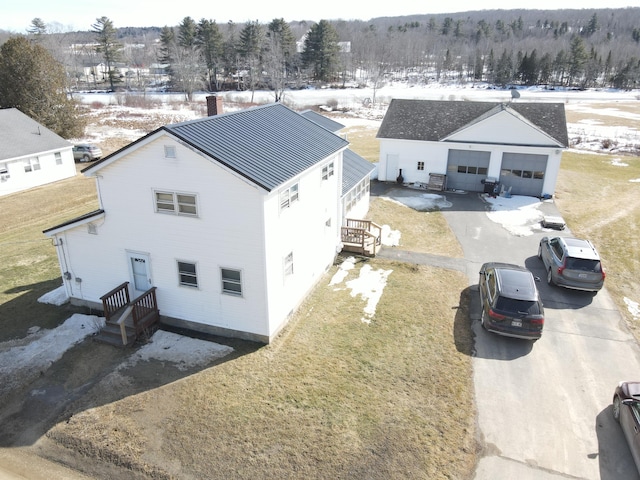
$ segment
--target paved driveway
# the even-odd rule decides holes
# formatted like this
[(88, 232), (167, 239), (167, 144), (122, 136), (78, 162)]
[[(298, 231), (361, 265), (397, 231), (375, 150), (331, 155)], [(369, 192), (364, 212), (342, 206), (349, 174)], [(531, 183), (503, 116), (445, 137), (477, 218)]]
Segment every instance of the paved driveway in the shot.
[[(476, 194), (446, 195), (453, 207), (442, 211), (464, 250), (466, 274), (474, 292), (471, 309), (475, 337), (474, 380), (478, 412), (479, 432), (485, 449), (475, 475), (476, 480), (517, 479), (639, 479), (638, 474), (621, 431), (611, 416), (611, 399), (614, 388), (620, 380), (640, 378), (640, 350), (605, 289), (596, 295), (547, 286), (542, 262), (536, 257), (539, 238), (551, 233), (536, 227), (530, 236), (517, 236), (510, 233), (501, 225), (490, 220), (486, 213), (487, 204)], [(542, 338), (536, 343), (492, 335), (480, 327), (480, 305), (477, 290), (479, 266), (486, 261), (503, 261), (524, 265), (541, 278), (539, 288), (545, 308), (545, 327)], [(553, 203), (545, 202), (540, 208), (546, 215), (559, 215)], [(561, 235), (571, 235), (566, 229)]]

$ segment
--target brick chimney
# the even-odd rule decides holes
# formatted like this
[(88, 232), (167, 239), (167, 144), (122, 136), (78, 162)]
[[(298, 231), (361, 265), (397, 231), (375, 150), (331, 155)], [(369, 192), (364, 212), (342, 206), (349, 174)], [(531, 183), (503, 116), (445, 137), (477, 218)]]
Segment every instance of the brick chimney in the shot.
[(207, 106), (207, 112), (208, 116), (212, 116), (219, 115), (223, 113), (223, 101), (222, 97), (216, 95), (206, 96)]

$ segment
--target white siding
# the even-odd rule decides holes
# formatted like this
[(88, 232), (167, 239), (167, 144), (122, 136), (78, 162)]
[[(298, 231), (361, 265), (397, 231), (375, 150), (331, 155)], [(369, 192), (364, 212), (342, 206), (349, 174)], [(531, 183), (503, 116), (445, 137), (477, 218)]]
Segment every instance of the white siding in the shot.
[[(264, 283), (266, 276), (264, 260), (264, 223), (262, 207), (264, 192), (225, 170), (218, 165), (166, 137), (161, 137), (133, 151), (125, 158), (115, 162), (97, 172), (101, 202), (106, 212), (104, 221), (96, 222), (97, 235), (89, 234), (84, 226), (67, 231), (65, 238), (73, 266), (73, 276), (82, 278), (80, 293), (74, 279), (68, 282), (74, 289), (73, 297), (96, 301), (101, 296), (124, 281), (129, 281), (126, 250), (149, 254), (152, 285), (157, 286), (157, 296), (161, 314), (202, 324), (267, 335), (269, 331)], [(198, 218), (156, 212), (154, 189), (197, 195)], [(242, 272), (242, 298), (221, 293), (220, 267), (236, 269)], [(177, 260), (192, 262), (197, 266), (198, 288), (179, 286)], [(164, 159), (164, 145), (175, 145), (177, 154), (175, 159)]]
[[(72, 177), (76, 175), (76, 169), (71, 146), (67, 148), (38, 154), (0, 162), (0, 171), (8, 173), (0, 173), (0, 196), (9, 194)], [(30, 159), (37, 159), (40, 168), (37, 170), (25, 171), (25, 166), (30, 164)], [(56, 164), (55, 152), (60, 153), (61, 160), (61, 164)]]
[[(402, 175), (406, 183), (422, 182), (426, 184), (429, 180), (429, 173), (446, 174), (449, 145), (445, 143), (387, 139), (380, 139), (380, 164), (378, 170), (378, 178), (382, 181), (395, 181), (399, 171), (391, 171), (387, 166), (386, 160), (388, 156), (398, 155), (397, 170), (402, 169)], [(425, 162), (424, 170), (418, 170), (418, 162)]]
[[(280, 210), (279, 194), (282, 189), (272, 192), (264, 205), (266, 229), (265, 228), (267, 272), (266, 286), (268, 291), (269, 305), (269, 315), (272, 320), (270, 334), (274, 334), (282, 327), (288, 316), (301, 302), (310, 290), (333, 262), (339, 245), (340, 209), (339, 205), (342, 164), (342, 153), (333, 158), (335, 174), (327, 180), (322, 180), (322, 167), (330, 160), (320, 163), (283, 187), (288, 188), (295, 183), (299, 183), (299, 201), (294, 203), (288, 208)], [(294, 260), (294, 274), (284, 277), (284, 257), (292, 251)]]
[(446, 138), (447, 141), (474, 143), (479, 142), (493, 144), (528, 145), (551, 146), (556, 146), (557, 142), (545, 134), (535, 127), (506, 111), (503, 111), (472, 125)]

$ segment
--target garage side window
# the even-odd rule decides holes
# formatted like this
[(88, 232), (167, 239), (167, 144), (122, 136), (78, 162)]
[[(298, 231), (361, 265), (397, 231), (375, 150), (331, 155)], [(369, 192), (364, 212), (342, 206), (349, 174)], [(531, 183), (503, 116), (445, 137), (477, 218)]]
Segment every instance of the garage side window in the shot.
[(242, 286), (242, 282), (241, 271), (233, 269), (225, 268), (221, 268), (222, 293), (237, 296), (242, 296), (243, 290)]

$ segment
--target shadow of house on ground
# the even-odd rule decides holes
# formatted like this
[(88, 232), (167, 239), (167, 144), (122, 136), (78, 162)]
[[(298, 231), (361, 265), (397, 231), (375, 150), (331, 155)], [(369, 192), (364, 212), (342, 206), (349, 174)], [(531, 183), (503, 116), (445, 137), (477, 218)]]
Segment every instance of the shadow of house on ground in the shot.
[(143, 344), (137, 344), (133, 347), (121, 348), (93, 341), (91, 336), (65, 352), (61, 358), (39, 373), (34, 380), (21, 385), (1, 398), (0, 423), (3, 427), (0, 433), (0, 448), (31, 446), (56, 424), (82, 411), (98, 407), (175, 382), (212, 367), (258, 350), (262, 345), (247, 341), (217, 337), (210, 337), (206, 339), (234, 348), (232, 352), (225, 356), (216, 358), (203, 365), (185, 368), (171, 362), (152, 359), (137, 362), (132, 366), (125, 366), (129, 360)]

